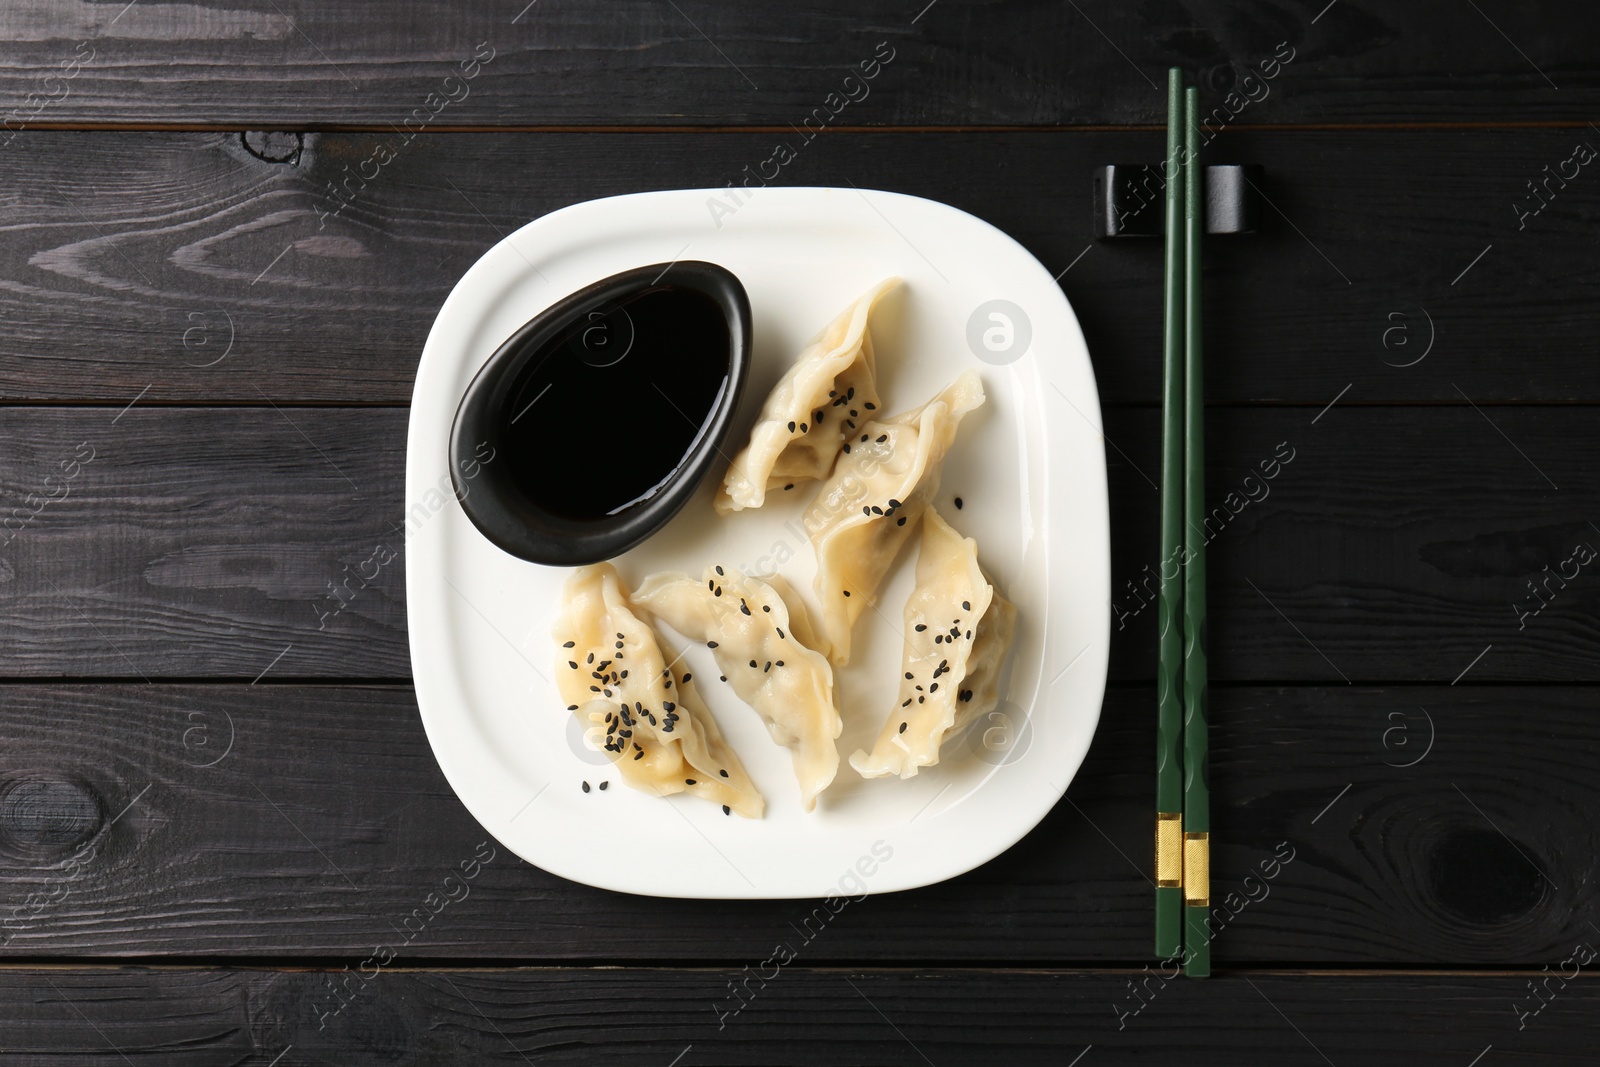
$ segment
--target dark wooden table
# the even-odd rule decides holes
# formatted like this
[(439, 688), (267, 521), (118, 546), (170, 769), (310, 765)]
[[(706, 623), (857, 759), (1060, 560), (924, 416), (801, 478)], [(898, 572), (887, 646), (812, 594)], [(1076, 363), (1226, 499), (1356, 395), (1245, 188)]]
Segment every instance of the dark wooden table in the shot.
[[(1496, 1), (1004, 5), (973, 0), (715, 5), (698, 0), (76, 2), (11, 0), (0, 13), (0, 394), (4, 545), (0, 561), (0, 1063), (301, 1064), (1134, 1064), (1593, 1063), (1600, 921), (1600, 567), (1600, 428), (1600, 163), (1600, 28), (1587, 5)], [(564, 882), (487, 843), (434, 764), (410, 689), (402, 556), (357, 583), (344, 580), (384, 547), (402, 553), (402, 470), (413, 368), (436, 308), (460, 274), (506, 231), (565, 204), (626, 191), (738, 183), (810, 118), (821, 127), (776, 182), (889, 188), (953, 203), (1011, 232), (1060, 278), (1085, 328), (1102, 390), (1113, 502), (1115, 652), (1100, 733), (1068, 796), (1034, 833), (994, 863), (941, 886), (853, 903), (775, 976), (751, 978), (813, 908), (804, 901), (713, 903), (628, 898)], [(1210, 489), (1230, 515), (1212, 544), (1214, 896), (1226, 904), (1211, 981), (1168, 980), (1150, 958), (1154, 615), (1137, 593), (1155, 562), (1159, 250), (1092, 241), (1092, 168), (1159, 157), (1165, 67), (1194, 70), (1215, 116), (1211, 158), (1264, 166), (1265, 228), (1207, 248)], [(1285, 449), (1294, 457), (1264, 489), (1245, 478)], [(358, 591), (325, 619), (332, 586)], [(867, 90), (846, 76), (877, 58)]]

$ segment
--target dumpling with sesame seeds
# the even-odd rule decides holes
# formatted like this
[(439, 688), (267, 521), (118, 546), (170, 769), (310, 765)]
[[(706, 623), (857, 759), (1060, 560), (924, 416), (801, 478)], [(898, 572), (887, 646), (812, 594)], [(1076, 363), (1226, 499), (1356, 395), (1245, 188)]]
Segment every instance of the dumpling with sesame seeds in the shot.
[(692, 675), (686, 670), (673, 671), (678, 657), (670, 657), (651, 626), (636, 613), (613, 565), (602, 563), (577, 569), (567, 582), (553, 635), (558, 645), (557, 686), (566, 707), (586, 725), (585, 734), (610, 757), (627, 785), (660, 797), (685, 791), (723, 806), (725, 812), (756, 819), (763, 817), (765, 802), (692, 685)]
[(1015, 634), (1016, 609), (997, 592), (977, 561), (976, 542), (954, 531), (931, 507), (924, 515), (914, 589), (904, 609), (905, 640), (899, 696), (870, 754), (859, 750), (850, 757), (850, 765), (866, 778), (896, 774), (903, 778), (915, 777), (920, 767), (938, 763), (942, 743), (998, 704), (999, 678)]
[(846, 437), (878, 409), (874, 351), (868, 321), (874, 306), (900, 279), (890, 278), (879, 282), (846, 308), (797, 359), (767, 397), (746, 447), (733, 459), (713, 504), (719, 514), (763, 506), (769, 489), (792, 490), (796, 484), (826, 477)]
[(883, 420), (863, 423), (857, 440), (845, 443), (841, 457), (803, 518), (817, 557), (815, 589), (822, 608), (822, 625), (836, 666), (849, 662), (853, 625), (875, 596), (880, 584), (938, 487), (942, 465), (964, 416), (984, 403), (985, 395), (979, 375), (969, 370), (923, 406)]
[(712, 565), (699, 580), (678, 572), (659, 573), (644, 579), (634, 601), (649, 614), (691, 640), (701, 641), (710, 647), (721, 672), (738, 696), (764, 719), (774, 743), (790, 748), (805, 811), (814, 810), (817, 795), (834, 779), (839, 763), (836, 741), (842, 730), (842, 720), (834, 700), (834, 676), (827, 658), (801, 640), (812, 629), (807, 609), (782, 580), (744, 576), (735, 568)]

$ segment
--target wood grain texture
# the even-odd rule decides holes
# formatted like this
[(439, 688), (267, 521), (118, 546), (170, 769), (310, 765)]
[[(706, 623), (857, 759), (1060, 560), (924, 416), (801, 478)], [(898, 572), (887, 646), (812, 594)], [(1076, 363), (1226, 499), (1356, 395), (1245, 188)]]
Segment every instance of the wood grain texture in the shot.
[(5, 458), (0, 479), (0, 559), (5, 603), (0, 634), (9, 658), (5, 673), (112, 676), (139, 679), (204, 675), (254, 678), (271, 667), (277, 676), (392, 676), (408, 674), (401, 568), (382, 551), (403, 552), (404, 411), (344, 411), (268, 406), (249, 409), (159, 409), (137, 404), (127, 408), (13, 410), (0, 433)]
[[(817, 900), (704, 902), (623, 896), (568, 883), (524, 863), (486, 837), (453, 795), (432, 758), (408, 688), (124, 685), (0, 686), (0, 959), (207, 957), (362, 960), (382, 945), (400, 960), (646, 961), (739, 967), (759, 963), (786, 941), (804, 964), (880, 962), (1143, 965), (1150, 949), (1148, 876), (1154, 701), (1150, 687), (1112, 689), (1089, 757), (1058, 807), (1016, 847), (978, 870), (935, 887), (856, 900), (816, 920)], [(1590, 936), (1600, 840), (1589, 817), (1600, 797), (1592, 769), (1600, 749), (1590, 687), (1220, 688), (1213, 693), (1213, 949), (1217, 965), (1553, 964)], [(550, 787), (575, 790), (594, 770), (574, 760), (570, 777)]]
[[(1095, 166), (1157, 158), (1159, 133), (831, 133), (808, 143), (793, 133), (424, 134), (406, 143), (398, 133), (290, 136), (253, 154), (237, 134), (28, 133), (0, 153), (0, 393), (10, 400), (146, 400), (407, 403), (426, 333), (450, 288), (484, 250), (529, 219), (582, 200), (649, 189), (720, 187), (754, 173), (783, 140), (799, 154), (780, 174), (781, 184), (878, 187), (942, 200), (991, 221), (1021, 241), (1060, 281), (1082, 322), (1105, 402), (1155, 404), (1159, 377), (1159, 241), (1093, 242), (1090, 205)], [(1256, 162), (1266, 167), (1262, 233), (1210, 241), (1206, 282), (1209, 398), (1214, 402), (1409, 403), (1600, 402), (1600, 367), (1590, 356), (1600, 322), (1590, 235), (1600, 223), (1600, 178), (1548, 179), (1594, 131), (1263, 132), (1228, 127), (1209, 150), (1216, 161)], [(397, 152), (371, 179), (377, 152)], [(1549, 181), (1546, 205), (1527, 185)]]
[[(1600, 529), (1591, 524), (1585, 474), (1600, 460), (1600, 446), (1584, 408), (1491, 407), (1351, 408), (1341, 403), (1325, 409), (1212, 408), (1207, 415), (1208, 587), (1212, 680), (1456, 682), (1590, 680), (1600, 641), (1600, 583), (1579, 560), (1600, 550)], [(1151, 595), (1159, 566), (1156, 490), (1148, 480), (1158, 473), (1158, 412), (1108, 412), (1105, 424), (1113, 491), (1113, 678), (1154, 678), (1156, 640)]]
[[(408, 678), (401, 530), (406, 410), (292, 407), (160, 408), (141, 402), (130, 408), (13, 408), (0, 432), (0, 563), (6, 610), (0, 614), (0, 677), (255, 678)], [(1600, 513), (1584, 473), (1600, 462), (1587, 408), (1344, 407), (1312, 408), (1215, 408), (1208, 423), (1213, 678), (1221, 682), (1452, 682), (1515, 681), (1600, 681), (1600, 580), (1571, 559), (1576, 545), (1600, 546), (1588, 516)], [(1108, 412), (1113, 542), (1113, 679), (1153, 679), (1155, 539), (1156, 412), (1145, 408)], [(949, 485), (947, 490), (983, 507), (983, 487)], [(94, 455), (69, 479), (64, 467), (86, 448)]]
[[(828, 0), (792, 5), (660, 4), (634, 0), (597, 7), (508, 0), (491, 4), (396, 0), (378, 17), (356, 0), (216, 6), (11, 0), (0, 23), (8, 55), (0, 85), (15, 122), (397, 125), (417, 109), (437, 126), (528, 124), (788, 124), (828, 106), (855, 125), (1157, 123), (1162, 102), (1157, 85), (1168, 65), (1184, 65), (1218, 99), (1235, 90), (1252, 123), (1587, 119), (1600, 85), (1592, 60), (1598, 39), (1581, 6), (1550, 1), (1516, 6), (1497, 0), (1466, 8), (1440, 0), (1396, 6), (1370, 0), (1252, 3), (1204, 0), (1186, 5), (1121, 5), (1102, 0), (1062, 5), (1009, 5), (977, 0), (860, 5)], [(874, 54), (895, 57), (861, 92), (843, 80)], [(1293, 56), (1262, 97), (1260, 66), (1277, 55)], [(470, 81), (446, 82), (475, 56), (484, 58)], [(848, 91), (860, 101), (841, 107), (828, 101)]]
[[(0, 973), (0, 1003), (8, 1017), (8, 1040), (0, 1064), (32, 1064), (58, 1054), (83, 1064), (236, 1064), (266, 1067), (282, 1054), (284, 1063), (335, 1065), (370, 1059), (407, 1067), (455, 1062), (556, 1065), (614, 1062), (750, 1065), (963, 1064), (1142, 1064), (1163, 1053), (1202, 1065), (1408, 1062), (1429, 1067), (1460, 1067), (1486, 1052), (1504, 1062), (1581, 1063), (1588, 1019), (1600, 1003), (1600, 984), (1586, 977), (1548, 983), (1554, 998), (1519, 1031), (1513, 1004), (1533, 1002), (1526, 974), (1341, 976), (1265, 973), (1165, 982), (1135, 973), (821, 970), (795, 965), (766, 980), (718, 971), (586, 970), (398, 971), (362, 977), (313, 971), (128, 970), (13, 970)], [(720, 1016), (716, 1006), (737, 1003), (727, 990), (733, 980), (749, 981), (750, 998), (739, 1015)], [(1149, 990), (1138, 1015), (1117, 1013), (1136, 1002), (1130, 984)]]

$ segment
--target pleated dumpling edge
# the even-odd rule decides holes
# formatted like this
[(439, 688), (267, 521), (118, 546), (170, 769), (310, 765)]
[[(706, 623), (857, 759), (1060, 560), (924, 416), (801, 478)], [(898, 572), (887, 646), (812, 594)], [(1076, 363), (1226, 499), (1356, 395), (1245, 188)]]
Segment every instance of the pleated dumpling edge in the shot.
[(713, 502), (719, 515), (763, 506), (768, 491), (826, 477), (846, 437), (878, 409), (875, 356), (869, 318), (880, 299), (899, 284), (898, 277), (889, 277), (870, 288), (841, 313), (804, 349), (766, 398), (746, 446), (733, 458)]

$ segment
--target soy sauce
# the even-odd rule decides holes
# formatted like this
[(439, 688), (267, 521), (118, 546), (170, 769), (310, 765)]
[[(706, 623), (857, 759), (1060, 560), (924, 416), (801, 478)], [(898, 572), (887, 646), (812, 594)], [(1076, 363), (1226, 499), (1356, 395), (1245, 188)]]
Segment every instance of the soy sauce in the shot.
[(725, 316), (717, 303), (703, 293), (673, 285), (656, 285), (606, 298), (585, 310), (572, 325), (531, 355), (513, 386), (501, 417), (502, 443), (511, 477), (535, 505), (564, 518), (585, 521), (615, 516), (648, 499), (665, 486), (690, 457), (729, 383), (730, 334)]

